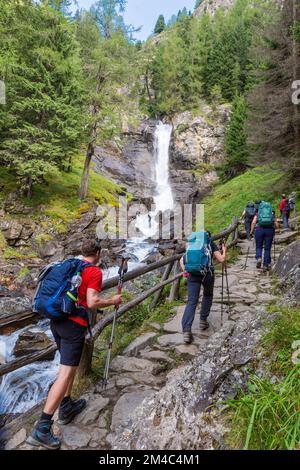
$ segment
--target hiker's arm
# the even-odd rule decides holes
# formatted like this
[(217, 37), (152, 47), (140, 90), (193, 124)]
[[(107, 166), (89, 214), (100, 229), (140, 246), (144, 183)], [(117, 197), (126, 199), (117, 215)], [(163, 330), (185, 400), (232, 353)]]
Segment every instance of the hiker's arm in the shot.
[(183, 256), (180, 260), (180, 265), (183, 272), (185, 272), (185, 266), (183, 260)]
[(246, 214), (245, 210), (244, 210), (241, 216), (242, 221), (244, 219)]
[(253, 235), (254, 231), (257, 221), (257, 214), (253, 219), (251, 226), (251, 230), (250, 235)]
[(113, 305), (117, 306), (118, 305), (122, 302), (122, 298), (121, 295), (116, 295), (110, 298), (104, 298), (100, 297), (100, 294), (96, 290), (89, 288), (87, 290), (87, 304), (89, 309), (102, 308), (108, 307)]
[(225, 245), (223, 245), (222, 248), (222, 254), (221, 251), (216, 251), (214, 252), (214, 256), (218, 262), (223, 263), (226, 259), (226, 255), (227, 249)]

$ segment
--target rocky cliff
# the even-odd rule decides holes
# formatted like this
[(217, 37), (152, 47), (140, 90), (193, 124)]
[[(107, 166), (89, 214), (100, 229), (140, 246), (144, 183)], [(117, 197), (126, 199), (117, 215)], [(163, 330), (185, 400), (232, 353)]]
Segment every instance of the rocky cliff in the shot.
[[(224, 159), (224, 138), (225, 126), (229, 116), (229, 108), (223, 105), (213, 109), (206, 104), (201, 104), (197, 113), (185, 112), (175, 115), (172, 120), (173, 128), (173, 134), (170, 151), (170, 179), (175, 199), (182, 203), (188, 202), (207, 191), (217, 178), (215, 167)], [(96, 171), (115, 181), (133, 195), (135, 199), (151, 204), (155, 188), (154, 177), (154, 136), (156, 121), (151, 119), (142, 121), (137, 128), (130, 127), (123, 137), (123, 149), (105, 149), (98, 147), (94, 158)]]
[(202, 0), (202, 1), (198, 8), (195, 10), (194, 14), (196, 17), (200, 16), (205, 13), (214, 14), (221, 7), (227, 10), (233, 6), (236, 0)]

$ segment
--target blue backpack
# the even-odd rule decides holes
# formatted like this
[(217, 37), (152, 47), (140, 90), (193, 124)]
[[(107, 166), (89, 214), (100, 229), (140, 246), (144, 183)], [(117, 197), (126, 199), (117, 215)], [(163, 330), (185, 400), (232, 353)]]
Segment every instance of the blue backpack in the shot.
[(188, 245), (186, 253), (184, 256), (183, 261), (187, 272), (193, 274), (205, 274), (212, 266), (212, 259), (211, 240), (207, 232), (193, 232), (188, 240)]
[(48, 265), (40, 272), (38, 279), (38, 283), (32, 303), (32, 308), (33, 312), (50, 319), (59, 320), (67, 319), (69, 315), (75, 313), (77, 306), (77, 300), (78, 289), (81, 283), (81, 272), (87, 267), (93, 265), (79, 259), (75, 258), (60, 262), (56, 262)]

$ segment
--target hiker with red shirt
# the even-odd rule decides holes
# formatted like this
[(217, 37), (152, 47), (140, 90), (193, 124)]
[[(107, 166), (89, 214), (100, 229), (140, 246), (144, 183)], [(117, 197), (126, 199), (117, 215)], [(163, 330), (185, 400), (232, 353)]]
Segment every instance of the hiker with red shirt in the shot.
[(58, 423), (62, 425), (69, 424), (86, 406), (85, 399), (73, 400), (71, 396), (73, 383), (83, 350), (88, 323), (88, 309), (104, 308), (110, 306), (118, 306), (122, 301), (121, 295), (116, 295), (110, 298), (100, 298), (102, 283), (102, 273), (99, 267), (101, 248), (98, 242), (88, 240), (83, 242), (81, 251), (83, 259), (88, 264), (81, 273), (81, 284), (78, 290), (78, 299), (76, 312), (63, 321), (51, 320), (50, 326), (60, 354), (60, 366), (57, 378), (49, 392), (43, 412), (28, 441), (31, 445), (42, 446), (48, 449), (58, 449), (61, 445), (60, 439), (54, 436), (51, 429), (53, 422), (52, 418), (55, 412), (59, 407)]
[(285, 194), (283, 194), (282, 197), (279, 208), (282, 217), (283, 227), (287, 229), (289, 228), (288, 220), (289, 216), (288, 204), (287, 201)]

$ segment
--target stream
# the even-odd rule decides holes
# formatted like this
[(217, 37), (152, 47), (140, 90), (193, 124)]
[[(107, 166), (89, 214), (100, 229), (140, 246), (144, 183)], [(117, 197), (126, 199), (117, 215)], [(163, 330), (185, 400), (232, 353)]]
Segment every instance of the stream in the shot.
[[(129, 271), (143, 263), (147, 256), (156, 249), (155, 239), (158, 232), (159, 225), (155, 218), (161, 212), (173, 209), (174, 204), (172, 190), (169, 181), (169, 150), (172, 131), (172, 125), (158, 122), (155, 130), (154, 141), (155, 175), (155, 193), (153, 197), (155, 209), (147, 214), (138, 215), (136, 219), (136, 226), (139, 230), (141, 236), (127, 241), (126, 252), (134, 255), (134, 260), (128, 262)], [(3, 377), (0, 384), (0, 415), (24, 413), (40, 402), (47, 396), (48, 390), (55, 378), (59, 365), (59, 353), (57, 352), (53, 361), (43, 361), (34, 363), (12, 372)], [(8, 335), (0, 335), (0, 353), (5, 357), (6, 363), (14, 359), (13, 352), (14, 347), (20, 333), (29, 329), (27, 326)], [(30, 331), (37, 332), (42, 331), (51, 338), (48, 320), (41, 320), (37, 325), (30, 327)], [(117, 274), (118, 268), (114, 267), (103, 271), (104, 280)]]

